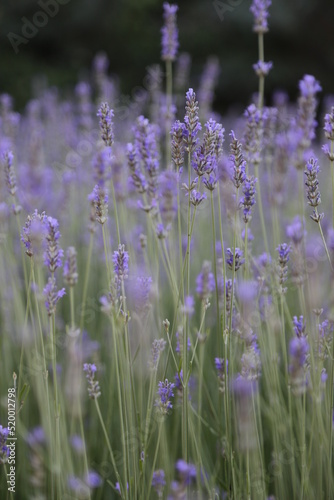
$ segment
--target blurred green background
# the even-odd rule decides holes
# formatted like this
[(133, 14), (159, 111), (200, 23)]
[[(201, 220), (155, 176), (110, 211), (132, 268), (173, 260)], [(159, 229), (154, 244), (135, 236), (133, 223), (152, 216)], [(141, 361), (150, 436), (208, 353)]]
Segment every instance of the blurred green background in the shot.
[[(108, 54), (110, 61), (110, 72), (119, 75), (122, 93), (127, 94), (136, 86), (142, 84), (146, 66), (160, 62), (160, 30), (162, 23), (162, 0), (60, 0), (59, 12), (47, 22), (27, 44), (20, 44), (16, 55), (7, 34), (22, 35), (23, 17), (31, 21), (36, 13), (41, 10), (37, 0), (1, 0), (0, 91), (11, 93), (15, 98), (16, 106), (19, 110), (32, 94), (32, 80), (44, 74), (49, 85), (56, 85), (65, 89), (69, 88), (89, 71), (92, 59), (97, 52), (103, 50)], [(216, 3), (210, 0), (181, 0), (179, 4), (178, 23), (180, 35), (180, 50), (189, 52), (192, 57), (191, 85), (195, 88), (207, 57), (211, 55), (218, 55), (221, 67), (215, 105), (221, 112), (233, 102), (247, 103), (251, 92), (257, 89), (257, 80), (251, 66), (257, 59), (257, 37), (252, 31), (252, 19), (249, 9), (251, 0), (226, 0)], [(293, 98), (296, 94), (298, 81), (305, 73), (314, 74), (321, 83), (325, 94), (334, 93), (332, 74), (334, 69), (334, 2), (322, 0), (273, 0), (270, 10), (270, 31), (265, 37), (265, 60), (273, 60), (274, 68), (268, 78), (266, 88), (267, 96), (275, 88), (285, 88)], [(226, 11), (222, 21), (215, 5)]]

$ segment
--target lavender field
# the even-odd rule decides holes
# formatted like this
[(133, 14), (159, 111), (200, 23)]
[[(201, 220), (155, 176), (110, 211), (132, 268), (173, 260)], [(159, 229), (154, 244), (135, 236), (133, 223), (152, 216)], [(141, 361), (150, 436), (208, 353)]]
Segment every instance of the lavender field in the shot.
[[(212, 106), (220, 67), (218, 59), (210, 56), (197, 82), (190, 77), (191, 57), (179, 47), (178, 6), (164, 3), (161, 13), (161, 65), (153, 65), (126, 103), (104, 53), (95, 55), (90, 73), (67, 94), (54, 87), (38, 91), (20, 114), (11, 95), (0, 94), (0, 499), (69, 500), (142, 499), (316, 500), (334, 498), (333, 456), (334, 306), (334, 96), (322, 94), (321, 82), (305, 68), (296, 87), (299, 96), (293, 103), (282, 88), (265, 99), (265, 83), (276, 67), (265, 58), (265, 40), (270, 37), (270, 0), (252, 0), (250, 8), (254, 24), (247, 26), (259, 43), (253, 66), (259, 86), (249, 86), (249, 104), (241, 114), (229, 110), (223, 117)], [(225, 16), (226, 3), (213, 2), (218, 15)]]

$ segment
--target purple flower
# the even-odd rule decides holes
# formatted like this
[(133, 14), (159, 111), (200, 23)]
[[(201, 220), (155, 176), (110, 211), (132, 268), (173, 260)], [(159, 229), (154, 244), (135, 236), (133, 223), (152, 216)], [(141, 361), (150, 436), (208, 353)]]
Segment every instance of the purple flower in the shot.
[(164, 470), (160, 469), (153, 472), (152, 482), (152, 486), (155, 490), (158, 495), (159, 498), (162, 498), (163, 491), (165, 486), (166, 486), (165, 474)]
[(303, 336), (305, 336), (305, 328), (306, 328), (303, 316), (301, 315), (298, 319), (297, 316), (294, 316), (293, 319), (293, 328), (296, 335), (299, 338)]
[(39, 214), (37, 208), (32, 215), (28, 215), (25, 225), (22, 229), (21, 240), (25, 247), (26, 254), (30, 257), (36, 254), (41, 247), (45, 240), (47, 232), (47, 217), (45, 213)]
[(230, 155), (229, 159), (232, 164), (233, 168), (233, 182), (236, 188), (238, 189), (244, 181), (246, 177), (245, 168), (246, 170), (246, 162), (244, 159), (242, 152), (242, 147), (240, 141), (236, 137), (233, 129), (230, 134), (231, 139), (230, 148)]
[[(215, 367), (217, 371), (218, 380), (219, 384), (219, 390), (221, 393), (225, 393), (225, 359), (223, 358), (215, 358)], [(228, 375), (228, 361), (226, 358), (226, 372)]]
[(47, 284), (44, 289), (44, 294), (46, 297), (45, 305), (48, 312), (48, 315), (51, 316), (55, 313), (56, 309), (56, 305), (60, 299), (61, 298), (66, 294), (65, 289), (65, 288), (60, 289), (62, 290), (57, 290), (56, 287), (56, 282), (55, 278), (50, 277)]
[[(143, 116), (138, 116), (134, 129), (135, 137), (135, 149), (136, 159), (142, 163), (146, 176), (149, 194), (151, 199), (155, 197), (158, 183), (159, 159), (157, 139), (157, 133), (156, 126), (151, 124), (148, 119)], [(138, 170), (138, 174), (142, 171)]]
[(3, 154), (3, 163), (5, 175), (5, 180), (9, 194), (14, 197), (17, 190), (16, 180), (15, 169), (14, 171), (13, 160), (14, 156), (12, 152), (10, 151), (9, 151)]
[(287, 226), (286, 231), (287, 236), (291, 239), (295, 246), (298, 246), (303, 240), (303, 239), (306, 235), (305, 224), (304, 220), (302, 221), (300, 217), (296, 216), (293, 220), (290, 225)]
[(45, 444), (46, 440), (46, 438), (44, 430), (41, 426), (37, 426), (32, 429), (27, 435), (25, 439), (29, 446), (32, 448), (40, 447), (41, 445)]
[(307, 163), (304, 171), (306, 178), (305, 184), (307, 188), (307, 195), (308, 203), (313, 209), (313, 214), (309, 216), (316, 222), (320, 222), (324, 214), (318, 214), (317, 209), (321, 202), (321, 198), (318, 186), (319, 186), (318, 175), (320, 169), (316, 158), (311, 157)]
[(324, 121), (325, 123), (324, 129), (326, 138), (332, 141), (334, 141), (334, 106), (333, 106), (330, 114), (326, 114), (325, 117)]
[(189, 194), (190, 198), (190, 202), (191, 202), (193, 206), (197, 206), (201, 204), (207, 197), (205, 193), (202, 194), (195, 189), (194, 189), (189, 192), (191, 193), (187, 193), (187, 197)]
[(0, 427), (0, 464), (2, 464), (6, 463), (9, 455), (10, 451), (7, 445), (6, 444), (7, 439), (9, 435), (9, 428), (4, 428), (1, 424)]
[(77, 258), (76, 260), (77, 253), (74, 247), (69, 247), (67, 250), (66, 255), (66, 259), (64, 265), (64, 269), (63, 274), (65, 282), (71, 287), (75, 286), (78, 280), (77, 265)]
[(95, 156), (93, 160), (94, 180), (101, 188), (105, 188), (107, 182), (111, 177), (111, 150), (108, 146), (102, 150), (98, 152)]
[(44, 255), (44, 263), (48, 268), (51, 273), (54, 273), (56, 269), (62, 265), (63, 250), (59, 246), (60, 231), (58, 230), (59, 226), (58, 220), (51, 217), (48, 217), (46, 221), (47, 230), (46, 241), (46, 249)]
[(114, 139), (113, 127), (113, 123), (112, 119), (114, 115), (114, 111), (108, 107), (110, 106), (106, 103), (102, 103), (98, 111), (97, 115), (99, 118), (99, 123), (101, 134), (102, 139), (107, 147), (112, 146)]
[(91, 202), (94, 208), (94, 216), (96, 221), (102, 225), (105, 223), (108, 217), (108, 196), (107, 192), (105, 188), (98, 185), (95, 185), (92, 193), (88, 196), (88, 200)]
[(209, 191), (213, 191), (215, 188), (217, 184), (218, 180), (215, 173), (212, 172), (208, 175), (210, 176), (204, 177), (203, 176), (202, 181), (205, 186)]
[(127, 251), (125, 251), (125, 246), (120, 244), (117, 251), (114, 251), (112, 260), (114, 265), (114, 270), (116, 277), (119, 281), (123, 281), (128, 278), (128, 273), (129, 269), (128, 266), (129, 256)]
[(155, 339), (152, 344), (151, 350), (151, 354), (150, 367), (153, 370), (157, 370), (160, 357), (161, 354), (164, 350), (166, 345), (166, 341), (163, 339), (158, 339), (160, 340)]
[(180, 170), (183, 164), (184, 160), (184, 143), (183, 138), (185, 131), (185, 125), (178, 120), (173, 124), (170, 134), (172, 139), (171, 142), (171, 156), (177, 170)]
[(166, 415), (173, 406), (171, 400), (174, 395), (173, 389), (175, 388), (175, 384), (168, 381), (166, 378), (165, 381), (160, 381), (158, 384), (158, 389), (157, 393), (158, 397), (155, 402), (155, 405), (161, 413), (162, 415)]
[(211, 271), (211, 262), (207, 261), (203, 261), (202, 269), (196, 280), (196, 292), (202, 301), (205, 302), (211, 295), (215, 288), (215, 281), (213, 273)]
[(233, 263), (234, 261), (234, 266), (235, 272), (244, 264), (245, 260), (243, 257), (243, 252), (237, 246), (235, 249), (235, 253), (233, 256), (233, 252), (230, 247), (227, 250), (227, 257), (226, 262), (230, 269), (233, 270)]
[(88, 381), (88, 393), (90, 398), (93, 399), (97, 399), (101, 394), (99, 383), (95, 378), (95, 374), (97, 371), (96, 365), (94, 364), (90, 364), (86, 363), (83, 365), (83, 369), (86, 373), (86, 377)]
[(181, 459), (179, 459), (176, 463), (175, 467), (179, 475), (180, 480), (181, 480), (184, 485), (189, 485), (194, 481), (196, 480), (197, 475), (196, 466)]
[(97, 488), (102, 485), (102, 479), (100, 475), (97, 472), (90, 470), (85, 477), (85, 482), (89, 487), (89, 488), (93, 489)]
[(257, 33), (266, 33), (268, 30), (268, 19), (269, 15), (268, 10), (271, 4), (271, 0), (253, 0), (251, 5), (250, 10), (254, 17), (253, 31)]
[(252, 207), (255, 203), (255, 185), (258, 179), (253, 176), (247, 176), (243, 184), (243, 192), (244, 196), (240, 199), (240, 204), (243, 208), (244, 222), (247, 223), (252, 219), (252, 215), (251, 211)]
[(198, 141), (197, 136), (202, 129), (201, 125), (199, 121), (198, 111), (199, 111), (198, 103), (196, 100), (196, 94), (191, 87), (186, 94), (186, 113), (184, 119), (185, 126), (184, 131), (184, 140), (186, 145), (186, 149), (189, 153), (193, 152), (196, 146)]
[(141, 170), (138, 161), (137, 153), (135, 148), (133, 144), (129, 143), (127, 145), (127, 149), (126, 153), (127, 153), (128, 164), (131, 175), (132, 180), (136, 189), (138, 193), (144, 193), (147, 189), (147, 182), (144, 175)]
[(162, 52), (161, 56), (163, 61), (174, 61), (176, 57), (179, 45), (178, 38), (178, 31), (176, 23), (176, 13), (178, 9), (177, 5), (165, 2), (163, 5), (164, 13), (163, 15), (165, 24), (161, 30), (162, 38), (161, 45), (162, 43)]
[(287, 279), (287, 274), (288, 268), (287, 264), (289, 260), (289, 256), (291, 249), (290, 245), (283, 243), (278, 246), (276, 250), (277, 250), (279, 255), (278, 258), (277, 272), (279, 285), (280, 285), (280, 293), (285, 293), (287, 289), (282, 286)]
[(194, 297), (192, 296), (185, 296), (184, 300), (184, 304), (182, 307), (182, 312), (187, 315), (192, 316), (194, 312)]
[(269, 72), (272, 68), (273, 67), (273, 63), (271, 62), (265, 62), (260, 60), (255, 64), (254, 63), (253, 68), (257, 76), (261, 77), (267, 76)]
[(70, 437), (70, 443), (73, 449), (78, 453), (83, 453), (85, 449), (85, 445), (83, 440), (82, 439), (79, 435), (76, 434)]
[(304, 393), (307, 384), (306, 377), (306, 365), (307, 357), (309, 350), (309, 345), (306, 337), (302, 336), (300, 337), (294, 337), (290, 342), (289, 348), (290, 356), (290, 361), (289, 370), (291, 382), (292, 390), (295, 395), (298, 396)]

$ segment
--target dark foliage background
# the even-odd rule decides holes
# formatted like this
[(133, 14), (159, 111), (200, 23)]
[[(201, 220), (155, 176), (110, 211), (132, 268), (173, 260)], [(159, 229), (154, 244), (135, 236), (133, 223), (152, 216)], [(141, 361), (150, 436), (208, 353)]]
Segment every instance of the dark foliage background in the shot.
[[(59, 12), (26, 44), (20, 44), (18, 54), (15, 53), (8, 38), (8, 33), (22, 34), (23, 16), (31, 20), (36, 12), (41, 10), (37, 0), (2, 0), (0, 9), (1, 29), (0, 62), (0, 91), (10, 93), (15, 97), (17, 107), (21, 108), (32, 93), (32, 87), (38, 76), (45, 75), (48, 84), (69, 88), (89, 70), (93, 55), (104, 49), (110, 58), (110, 71), (120, 77), (122, 93), (130, 93), (132, 88), (142, 83), (146, 66), (160, 61), (160, 32), (163, 0), (68, 0), (67, 4), (59, 6)], [(216, 54), (222, 67), (216, 97), (216, 107), (221, 111), (234, 102), (246, 103), (251, 89), (256, 90), (257, 80), (251, 68), (257, 57), (257, 38), (252, 31), (252, 19), (249, 10), (250, 0), (223, 0), (221, 4), (234, 5), (221, 20), (212, 0), (179, 0), (178, 24), (180, 33), (180, 49), (192, 54), (192, 84), (194, 88), (207, 57)], [(266, 89), (268, 96), (273, 88), (285, 88), (293, 98), (297, 91), (298, 80), (306, 73), (314, 74), (321, 83), (325, 94), (333, 92), (334, 48), (334, 2), (323, 0), (273, 0), (270, 12), (270, 31), (265, 38), (265, 59), (274, 61), (274, 69), (267, 80)]]

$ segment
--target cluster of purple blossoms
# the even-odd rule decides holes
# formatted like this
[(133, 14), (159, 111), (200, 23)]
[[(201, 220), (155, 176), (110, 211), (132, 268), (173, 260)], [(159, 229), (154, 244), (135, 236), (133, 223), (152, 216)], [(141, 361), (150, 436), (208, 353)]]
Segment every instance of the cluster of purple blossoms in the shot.
[(173, 125), (170, 133), (171, 137), (171, 154), (172, 160), (175, 165), (177, 171), (180, 171), (184, 162), (184, 143), (183, 136), (184, 138), (185, 125), (178, 120), (173, 123)]
[(104, 102), (101, 105), (98, 111), (97, 115), (99, 118), (99, 124), (101, 132), (101, 137), (106, 147), (111, 147), (114, 141), (113, 123), (112, 118), (113, 120), (114, 113), (112, 109), (110, 109), (108, 104)]
[(332, 342), (333, 342), (333, 323), (327, 319), (319, 324), (319, 357), (324, 360), (328, 358)]
[(113, 261), (115, 276), (119, 282), (123, 282), (124, 280), (128, 278), (128, 273), (129, 269), (128, 265), (129, 259), (129, 255), (127, 251), (125, 251), (125, 246), (121, 244), (120, 244), (117, 251), (114, 251), (112, 261), (113, 259)]
[(247, 176), (243, 184), (243, 196), (240, 201), (240, 205), (243, 209), (243, 218), (245, 223), (249, 223), (252, 218), (251, 208), (256, 203), (255, 198), (255, 186), (257, 179), (253, 176)]
[(95, 374), (97, 371), (96, 365), (94, 364), (90, 364), (86, 363), (83, 365), (83, 369), (86, 373), (86, 377), (88, 381), (88, 393), (90, 398), (92, 399), (96, 399), (101, 395), (99, 383), (95, 378)]
[(278, 251), (278, 262), (277, 269), (278, 281), (280, 288), (280, 293), (284, 294), (287, 290), (288, 289), (282, 286), (286, 282), (287, 278), (287, 273), (288, 269), (287, 264), (289, 260), (289, 256), (291, 251), (291, 248), (289, 244), (283, 243), (278, 246), (276, 250)]
[(242, 147), (240, 141), (236, 137), (233, 129), (230, 134), (231, 141), (230, 146), (230, 154), (229, 159), (233, 167), (233, 177), (232, 179), (235, 186), (238, 189), (246, 179), (246, 162), (244, 159), (242, 152)]
[(302, 315), (299, 318), (296, 316), (293, 317), (293, 327), (295, 335), (299, 338), (305, 336), (305, 329), (306, 327), (304, 319)]
[(286, 229), (286, 233), (288, 237), (293, 243), (297, 248), (302, 242), (306, 235), (305, 225), (305, 221), (303, 220), (297, 215), (289, 225), (288, 225)]
[(4, 428), (1, 424), (0, 426), (0, 464), (2, 464), (6, 463), (10, 452), (8, 446), (6, 445), (7, 439), (9, 435), (9, 428)]
[(326, 140), (327, 139), (331, 141), (331, 149), (329, 148), (327, 144), (326, 144), (322, 146), (322, 150), (327, 157), (332, 163), (334, 160), (334, 152), (332, 148), (333, 148), (334, 140), (334, 107), (333, 105), (330, 115), (328, 112), (325, 116), (324, 122), (325, 122), (324, 128)]
[(244, 353), (241, 358), (241, 378), (249, 380), (258, 380), (261, 374), (261, 368), (262, 368), (260, 355), (260, 351), (257, 343), (257, 339), (256, 335), (252, 335)]
[(273, 63), (271, 62), (265, 62), (260, 60), (255, 64), (254, 63), (253, 68), (255, 72), (258, 77), (263, 77), (267, 76), (269, 72), (272, 68), (273, 67)]
[(93, 164), (94, 180), (101, 188), (105, 188), (107, 182), (111, 177), (111, 151), (108, 146), (100, 151), (96, 154), (93, 160)]
[(203, 261), (202, 269), (196, 280), (196, 292), (200, 298), (202, 302), (206, 302), (209, 298), (213, 292), (215, 288), (215, 281), (213, 273), (211, 271), (211, 262), (207, 261)]
[(140, 175), (144, 169), (146, 182), (142, 182), (142, 186), (144, 189), (146, 183), (151, 200), (155, 198), (158, 184), (159, 158), (157, 138), (157, 131), (156, 126), (150, 123), (148, 119), (143, 116), (138, 116), (134, 129), (135, 140), (134, 145), (134, 151), (133, 148), (130, 157), (129, 152), (130, 150), (128, 145), (128, 160), (131, 158), (135, 163), (130, 166), (131, 173), (135, 172), (136, 176), (136, 184), (140, 181)]
[(162, 498), (163, 496), (163, 492), (164, 488), (166, 485), (165, 474), (164, 470), (160, 469), (153, 472), (152, 482), (152, 486), (155, 490), (158, 496), (158, 498)]
[(202, 203), (206, 198), (207, 200), (207, 196), (205, 193), (201, 193), (195, 189), (193, 189), (186, 195), (190, 197), (190, 201), (192, 205), (196, 207)]
[(96, 472), (92, 470), (89, 470), (84, 478), (82, 479), (79, 477), (72, 475), (69, 476), (67, 482), (69, 489), (75, 494), (77, 498), (86, 498), (91, 495), (91, 490), (100, 487), (102, 484), (102, 479), (100, 475)]
[(305, 184), (307, 188), (307, 194), (308, 204), (313, 208), (313, 212), (310, 216), (315, 222), (319, 223), (322, 218), (323, 218), (323, 214), (318, 214), (317, 208), (321, 202), (321, 198), (318, 186), (319, 186), (318, 175), (320, 170), (317, 158), (310, 158), (306, 165), (305, 173), (306, 179)]
[[(215, 358), (215, 366), (217, 373), (219, 385), (219, 390), (221, 393), (225, 393), (225, 365), (225, 359), (223, 358)], [(226, 358), (226, 373), (228, 376), (228, 361)]]
[(45, 213), (46, 212), (38, 213), (37, 208), (32, 215), (28, 215), (25, 225), (22, 229), (21, 240), (25, 247), (25, 251), (28, 256), (31, 257), (37, 254), (41, 250), (42, 246), (45, 242), (47, 231), (47, 225), (46, 227), (47, 217)]
[(271, 4), (271, 0), (253, 0), (251, 5), (250, 10), (254, 17), (253, 31), (259, 34), (267, 33), (268, 29), (268, 19), (269, 15), (268, 10)]
[(172, 397), (174, 397), (174, 392), (175, 384), (168, 381), (166, 378), (165, 381), (160, 381), (158, 384), (158, 389), (157, 393), (158, 397), (155, 401), (155, 405), (160, 413), (163, 415), (167, 415), (168, 413), (173, 407), (171, 400)]
[(57, 290), (56, 283), (56, 281), (54, 277), (49, 277), (48, 282), (43, 291), (46, 298), (45, 305), (49, 316), (51, 316), (55, 313), (57, 304), (60, 299), (61, 298), (66, 294), (65, 289), (65, 288), (60, 289), (62, 290)]
[(200, 123), (198, 114), (199, 110), (198, 103), (196, 100), (196, 95), (193, 89), (191, 87), (186, 94), (186, 113), (184, 119), (184, 141), (186, 145), (186, 150), (189, 154), (193, 153), (196, 147), (198, 140), (197, 136), (202, 128)]
[(47, 233), (46, 238), (46, 249), (44, 255), (44, 263), (48, 268), (51, 273), (55, 272), (57, 268), (62, 266), (62, 259), (64, 254), (62, 249), (60, 248), (59, 243), (60, 233), (58, 229), (59, 228), (59, 224), (57, 220), (49, 216), (46, 220)]
[(259, 164), (261, 159), (260, 155), (263, 144), (263, 127), (264, 123), (267, 119), (268, 114), (267, 112), (267, 108), (260, 109), (254, 104), (250, 104), (246, 109), (244, 115), (246, 119), (246, 126), (243, 141), (244, 148), (247, 161), (252, 164)]
[(161, 58), (165, 61), (174, 61), (177, 55), (179, 45), (178, 38), (178, 31), (176, 23), (176, 14), (178, 9), (177, 5), (165, 2), (163, 5), (164, 13), (163, 15), (165, 23), (161, 30), (162, 38), (161, 42), (162, 48)]
[(142, 194), (142, 193), (146, 192), (147, 188), (147, 182), (145, 177), (141, 170), (140, 165), (137, 158), (136, 147), (131, 143), (127, 143), (127, 154), (128, 164), (131, 176), (133, 183), (138, 193)]
[(66, 256), (66, 261), (65, 259), (63, 274), (65, 282), (71, 287), (75, 286), (78, 280), (77, 263), (77, 258), (76, 260), (77, 253), (74, 247), (70, 247), (67, 249)]
[(94, 217), (97, 222), (102, 225), (107, 221), (108, 215), (108, 194), (106, 188), (102, 187), (97, 184), (94, 188), (92, 193), (88, 197), (88, 199), (91, 203), (94, 209)]
[(172, 494), (171, 499), (178, 499), (185, 498), (186, 492), (188, 487), (196, 481), (197, 476), (197, 472), (195, 464), (188, 463), (184, 460), (180, 459), (175, 463), (176, 470), (178, 474), (178, 481), (173, 481), (171, 484), (171, 492)]
[(236, 246), (234, 254), (232, 249), (228, 248), (226, 252), (226, 262), (228, 266), (232, 271), (233, 269), (233, 265), (234, 267), (235, 272), (239, 270), (240, 266), (244, 264), (245, 260), (243, 257), (243, 253), (242, 250), (237, 247)]

